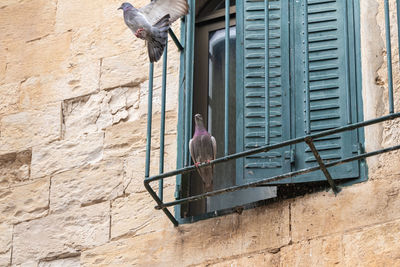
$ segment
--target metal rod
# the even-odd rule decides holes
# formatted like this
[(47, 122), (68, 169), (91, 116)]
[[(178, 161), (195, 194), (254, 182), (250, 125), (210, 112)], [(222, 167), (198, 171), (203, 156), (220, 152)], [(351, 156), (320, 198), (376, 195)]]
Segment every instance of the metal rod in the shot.
[(186, 19), (187, 25), (186, 30), (186, 34), (185, 59), (185, 92), (186, 90), (185, 99), (185, 133), (184, 154), (185, 158), (184, 161), (186, 167), (190, 164), (190, 158), (188, 146), (189, 141), (191, 137), (192, 129), (192, 105), (193, 101), (192, 96), (193, 78), (193, 57), (194, 35), (194, 15), (195, 13), (194, 0), (189, 0), (190, 10), (188, 14)]
[(388, 78), (389, 101), (389, 113), (394, 113), (393, 87), (392, 68), (392, 54), (391, 47), (390, 26), (390, 21), (389, 4), (388, 0), (384, 0), (385, 18), (386, 39), (387, 58)]
[(269, 48), (269, 0), (265, 0), (265, 19), (264, 17), (265, 23), (265, 70), (265, 99), (264, 97), (265, 105), (265, 143), (268, 144), (270, 143), (270, 102), (269, 81)]
[(199, 164), (197, 167), (193, 165), (158, 175), (150, 177), (145, 179), (145, 182), (150, 182), (154, 181), (168, 177), (193, 171), (197, 168), (202, 168), (212, 164), (216, 164), (233, 160), (247, 156), (252, 155), (290, 145), (299, 143), (304, 142), (306, 138), (310, 137), (315, 139), (334, 134), (363, 127), (393, 119), (400, 118), (400, 112), (387, 115), (382, 117), (348, 125), (329, 130), (324, 131), (320, 132), (310, 135), (293, 139), (288, 140), (277, 144), (261, 146), (261, 147), (237, 153), (216, 159), (212, 161)]
[[(185, 105), (184, 96), (184, 78), (185, 80), (184, 68), (180, 68), (179, 73), (179, 87), (178, 110), (178, 128), (176, 140), (177, 144), (177, 154), (176, 169), (182, 168), (184, 163), (184, 151), (180, 148), (184, 147), (184, 134), (183, 130), (184, 120), (184, 103)], [(175, 195), (174, 193), (175, 200), (181, 198), (180, 192), (182, 177), (182, 175), (177, 175), (175, 181), (176, 179), (175, 188)], [(186, 38), (185, 34), (186, 32), (186, 24), (181, 19), (180, 32), (180, 39), (184, 47)], [(174, 206), (174, 213), (176, 217), (181, 217), (181, 206)], [(185, 55), (184, 51), (180, 51), (180, 61), (183, 65), (185, 61)]]
[(304, 11), (303, 9), (304, 15), (304, 66), (305, 82), (304, 80), (305, 86), (305, 105), (306, 111), (305, 109), (306, 130), (306, 134), (310, 134), (311, 130), (310, 119), (311, 115), (310, 114), (310, 101), (309, 68), (309, 42), (308, 21), (308, 0), (304, 0)]
[[(162, 201), (159, 199), (157, 195), (148, 183), (144, 182), (144, 185), (146, 189), (153, 198), (156, 201), (157, 205), (163, 205)], [(178, 222), (175, 218), (166, 207), (161, 209), (163, 210), (163, 211), (170, 220), (174, 225), (176, 228), (179, 224)]]
[[(165, 121), (166, 99), (166, 93), (167, 71), (167, 61), (168, 45), (168, 41), (165, 47), (163, 55), (162, 78), (162, 82), (161, 103), (161, 115), (160, 136), (160, 149), (159, 168), (159, 172), (160, 174), (164, 172), (164, 159), (165, 137)], [(161, 201), (163, 201), (163, 180), (159, 180), (159, 191), (158, 195)]]
[(229, 154), (229, 80), (230, 54), (230, 50), (229, 52), (230, 46), (230, 0), (225, 0), (225, 111), (224, 138), (224, 151), (225, 156)]
[(336, 196), (340, 190), (335, 184), (332, 177), (331, 176), (324, 163), (320, 155), (313, 142), (313, 139), (311, 138), (306, 138), (305, 141), (310, 148), (314, 155), (314, 156), (318, 163), (321, 170), (324, 174), (330, 186), (335, 194)]
[[(318, 170), (320, 170), (320, 166), (312, 167), (284, 174), (275, 176), (270, 178), (266, 178), (258, 181), (245, 184), (237, 186), (234, 186), (227, 188), (205, 193), (198, 195), (181, 199), (174, 201), (162, 204), (158, 204), (154, 209), (159, 209), (184, 203), (191, 202), (203, 199), (207, 197), (218, 195), (227, 192), (232, 192), (252, 187), (263, 185), (277, 181), (287, 178), (297, 176), (303, 174), (309, 173)], [(400, 145), (395, 146), (372, 152), (366, 153), (352, 157), (346, 158), (342, 160), (334, 161), (325, 165), (327, 168), (332, 167), (353, 161), (358, 160), (365, 158), (400, 149)]]
[(152, 107), (153, 87), (154, 66), (154, 64), (150, 62), (149, 71), (149, 76), (148, 101), (147, 122), (147, 131), (146, 152), (145, 173), (145, 178), (149, 177), (150, 171), (150, 164), (151, 144), (152, 123)]
[(184, 49), (182, 45), (171, 28), (168, 31), (171, 38), (173, 40), (179, 51), (182, 51)]

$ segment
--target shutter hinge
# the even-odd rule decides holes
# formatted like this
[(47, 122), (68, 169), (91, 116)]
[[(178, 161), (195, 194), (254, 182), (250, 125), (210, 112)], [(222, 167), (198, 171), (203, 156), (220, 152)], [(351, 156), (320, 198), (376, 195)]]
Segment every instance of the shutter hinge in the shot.
[(290, 164), (294, 164), (295, 162), (295, 151), (296, 150), (292, 149), (288, 151), (286, 151), (284, 152), (284, 156), (285, 160), (289, 160), (290, 162)]
[(355, 154), (358, 154), (359, 155), (363, 153), (364, 153), (364, 148), (362, 143), (358, 143), (353, 145), (353, 150), (351, 151)]

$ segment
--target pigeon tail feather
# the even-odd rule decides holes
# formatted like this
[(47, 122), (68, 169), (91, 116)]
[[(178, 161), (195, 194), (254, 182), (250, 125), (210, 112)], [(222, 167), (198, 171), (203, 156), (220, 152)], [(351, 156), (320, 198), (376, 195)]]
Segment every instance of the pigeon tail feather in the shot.
[(148, 40), (148, 44), (147, 45), (149, 58), (151, 63), (158, 61), (161, 57), (162, 55), (167, 42), (168, 32), (170, 25), (170, 15), (168, 14), (163, 17), (156, 23), (153, 26), (153, 31), (152, 38)]
[(214, 167), (212, 166), (209, 166), (198, 169), (198, 171), (202, 179), (204, 184), (204, 188), (206, 192), (211, 192), (213, 189), (213, 171)]

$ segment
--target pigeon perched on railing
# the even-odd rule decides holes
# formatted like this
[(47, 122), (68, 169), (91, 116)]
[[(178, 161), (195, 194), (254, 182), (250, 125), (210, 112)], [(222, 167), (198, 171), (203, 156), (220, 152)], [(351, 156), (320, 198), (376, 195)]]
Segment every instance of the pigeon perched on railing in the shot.
[(127, 26), (132, 30), (136, 37), (146, 40), (150, 62), (155, 62), (159, 60), (163, 53), (163, 51), (167, 41), (168, 31), (171, 24), (180, 17), (188, 13), (188, 5), (187, 0), (153, 0), (150, 4), (138, 9), (134, 7), (129, 3), (125, 2), (117, 9), (122, 9), (124, 13), (124, 20)]
[[(197, 167), (200, 163), (209, 162), (216, 158), (216, 141), (214, 137), (207, 131), (204, 125), (203, 119), (201, 114), (195, 114), (195, 131), (193, 137), (189, 143), (189, 150), (193, 161)], [(205, 185), (205, 189), (207, 192), (212, 191), (213, 187), (213, 171), (214, 167), (210, 164), (209, 166), (197, 169)]]

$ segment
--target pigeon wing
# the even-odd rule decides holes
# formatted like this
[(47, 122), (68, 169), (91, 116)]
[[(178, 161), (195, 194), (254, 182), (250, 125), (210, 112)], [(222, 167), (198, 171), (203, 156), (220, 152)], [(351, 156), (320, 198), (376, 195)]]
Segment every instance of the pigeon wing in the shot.
[(216, 139), (212, 136), (211, 137), (212, 144), (213, 150), (213, 159), (216, 159), (216, 155), (217, 149)]
[(196, 162), (195, 158), (196, 160), (196, 158), (194, 154), (195, 148), (193, 147), (194, 145), (193, 139), (191, 139), (189, 143), (189, 151), (192, 159), (195, 164)]
[[(201, 162), (203, 162), (210, 161), (214, 159), (214, 151), (215, 151), (213, 143), (213, 137), (209, 135), (203, 135), (199, 138), (201, 139), (200, 144), (201, 142), (201, 146), (199, 150), (200, 154)], [(205, 188), (207, 192), (212, 190), (213, 178), (213, 172), (214, 168), (211, 164), (210, 166), (205, 167), (198, 170), (205, 184)]]
[(138, 19), (141, 20), (139, 19), (145, 20), (145, 17), (138, 18), (138, 15), (133, 12), (129, 10), (125, 12), (124, 13), (124, 20), (127, 26), (135, 33), (139, 28), (139, 23)]
[(163, 17), (168, 14), (170, 15), (170, 23), (175, 21), (182, 16), (187, 14), (189, 6), (188, 5), (187, 0), (154, 0), (149, 4), (139, 9), (141, 13), (145, 15), (152, 26), (159, 21)]

